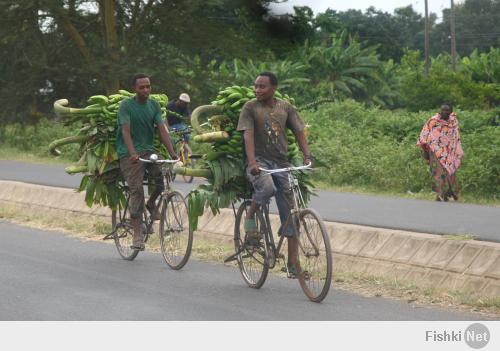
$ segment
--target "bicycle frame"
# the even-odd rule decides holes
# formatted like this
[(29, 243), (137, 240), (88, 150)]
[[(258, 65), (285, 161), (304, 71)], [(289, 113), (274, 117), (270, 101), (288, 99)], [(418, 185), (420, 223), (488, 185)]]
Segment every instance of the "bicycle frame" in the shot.
[[(173, 165), (179, 161), (177, 160), (165, 160), (157, 159), (157, 157), (154, 153), (149, 160), (140, 158), (139, 159), (141, 162), (153, 164), (159, 164), (161, 171), (163, 183), (163, 190), (161, 194), (162, 198), (163, 197), (167, 196), (171, 189), (170, 184), (172, 179), (173, 173)], [(156, 156), (156, 160), (155, 157), (153, 157)]]
[(189, 144), (187, 140), (187, 136), (191, 133), (191, 129), (189, 128), (185, 128), (187, 129), (180, 129), (182, 130), (174, 129), (170, 132), (177, 135), (180, 138), (174, 142), (174, 146), (175, 145), (179, 144), (179, 155), (183, 164), (186, 164), (186, 161), (184, 153), (184, 149), (186, 144)]
[[(293, 175), (292, 171), (311, 169), (310, 164), (298, 167), (291, 167), (272, 170), (268, 170), (260, 167), (260, 171), (270, 174), (282, 172), (288, 172), (288, 184), (293, 196), (294, 202), (294, 208), (291, 209), (283, 228), (287, 228), (291, 220), (293, 220), (300, 211), (301, 208), (305, 208), (305, 202), (300, 189), (297, 178)], [(281, 250), (286, 235), (281, 235), (277, 246), (276, 246), (269, 216), (269, 203), (262, 206), (265, 222), (263, 224), (266, 228), (264, 237), (267, 247), (271, 248), (273, 256), (271, 262), (267, 262), (270, 269), (274, 268), (277, 259), (285, 259), (285, 255), (281, 254)], [(299, 233), (295, 234), (299, 236)], [(314, 249), (319, 251), (317, 248)]]
[[(176, 160), (162, 160), (156, 159), (152, 154), (149, 160), (147, 159), (139, 158), (139, 161), (149, 164), (160, 164), (161, 171), (163, 184), (163, 190), (160, 196), (160, 200), (166, 198), (171, 190), (170, 184), (172, 177), (172, 170), (173, 164), (179, 162)], [(143, 213), (143, 222), (146, 226), (146, 231), (149, 235), (154, 222), (148, 214), (146, 210)], [(125, 220), (124, 216), (127, 211), (129, 203), (129, 195), (127, 192), (127, 200), (124, 209), (119, 208), (118, 211), (120, 222), (122, 222)], [(158, 211), (161, 205), (162, 201), (159, 201), (155, 206), (154, 211)], [(148, 182), (143, 182), (143, 185), (148, 185)]]

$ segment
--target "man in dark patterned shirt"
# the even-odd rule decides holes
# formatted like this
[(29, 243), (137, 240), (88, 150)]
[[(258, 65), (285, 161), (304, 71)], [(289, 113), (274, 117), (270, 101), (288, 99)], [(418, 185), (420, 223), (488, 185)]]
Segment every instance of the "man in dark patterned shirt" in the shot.
[(246, 176), (252, 184), (254, 189), (252, 204), (246, 216), (244, 226), (246, 234), (251, 244), (257, 244), (260, 239), (254, 216), (259, 206), (269, 202), (270, 198), (275, 195), (281, 221), (280, 235), (285, 235), (288, 240), (288, 268), (291, 273), (295, 273), (297, 256), (297, 241), (293, 225), (283, 228), (293, 204), (293, 196), (288, 184), (288, 177), (286, 173), (265, 174), (260, 172), (259, 167), (270, 169), (286, 167), (290, 166), (287, 159), (288, 143), (286, 132), (286, 128), (290, 128), (295, 135), (304, 157), (304, 164), (311, 164), (311, 157), (304, 131), (305, 126), (294, 107), (286, 101), (274, 98), (278, 83), (277, 77), (272, 72), (263, 72), (256, 78), (254, 88), (256, 99), (247, 102), (242, 108), (237, 129), (243, 131), (247, 161)]

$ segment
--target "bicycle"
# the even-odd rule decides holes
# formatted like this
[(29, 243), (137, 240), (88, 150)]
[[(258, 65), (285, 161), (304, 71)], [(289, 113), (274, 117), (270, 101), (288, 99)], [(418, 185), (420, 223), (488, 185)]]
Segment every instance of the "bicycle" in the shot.
[[(198, 159), (201, 158), (201, 155), (193, 154), (188, 142), (188, 137), (191, 133), (193, 129), (187, 127), (183, 129), (172, 129), (171, 133), (178, 135), (180, 137), (174, 142), (174, 146), (179, 144), (178, 149), (178, 153), (180, 157), (180, 161), (186, 166), (184, 167), (195, 168)], [(192, 176), (182, 175), (183, 179), (186, 183), (191, 183), (194, 177)], [(175, 174), (173, 178), (175, 180)]]
[[(149, 159), (138, 158), (142, 162), (148, 164), (160, 164), (164, 189), (156, 202), (155, 207), (150, 215), (145, 207), (142, 216), (141, 232), (145, 243), (154, 232), (154, 223), (153, 214), (161, 210), (159, 229), (160, 246), (163, 257), (168, 266), (175, 270), (181, 269), (187, 262), (191, 253), (193, 238), (193, 233), (188, 218), (188, 208), (184, 196), (179, 192), (171, 189), (170, 184), (174, 173), (173, 166), (179, 160), (160, 160), (157, 155), (152, 154)], [(123, 259), (133, 261), (140, 251), (132, 248), (133, 236), (133, 229), (129, 213), (128, 204), (130, 195), (128, 186), (125, 185), (126, 203), (124, 207), (112, 211), (112, 232), (103, 239), (114, 239), (118, 252)], [(148, 185), (147, 180), (143, 185)]]
[[(296, 270), (298, 280), (305, 294), (311, 301), (320, 302), (327, 296), (331, 284), (332, 274), (332, 256), (329, 238), (326, 228), (320, 216), (314, 209), (305, 207), (305, 203), (296, 178), (292, 172), (313, 169), (308, 165), (296, 167), (292, 167), (270, 170), (259, 168), (263, 172), (269, 174), (284, 172), (288, 172), (288, 182), (293, 194), (294, 204), (286, 220), (284, 228), (293, 223), (298, 241), (298, 254)], [(276, 247), (269, 217), (269, 204), (260, 206), (255, 215), (257, 228), (263, 238), (258, 245), (248, 245), (243, 225), (245, 216), (251, 204), (251, 200), (246, 198), (236, 211), (233, 203), (233, 210), (235, 214), (234, 241), (235, 253), (224, 260), (225, 263), (237, 260), (239, 269), (245, 282), (252, 288), (260, 288), (266, 280), (269, 270), (274, 268), (278, 260), (283, 260), (285, 264), (285, 269), (289, 278), (293, 277), (289, 272), (285, 256), (281, 251), (285, 236), (280, 236), (278, 244)]]

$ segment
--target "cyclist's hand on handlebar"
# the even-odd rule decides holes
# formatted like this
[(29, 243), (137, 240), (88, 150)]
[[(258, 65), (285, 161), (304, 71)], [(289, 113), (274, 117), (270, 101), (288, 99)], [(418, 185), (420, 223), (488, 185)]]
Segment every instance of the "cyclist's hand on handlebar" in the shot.
[(130, 161), (133, 163), (137, 163), (139, 159), (140, 156), (137, 154), (132, 154), (130, 157)]
[(303, 165), (308, 165), (312, 166), (313, 165), (311, 156), (305, 156), (304, 158)]
[(255, 162), (249, 164), (250, 172), (252, 175), (257, 176), (260, 172), (260, 170), (258, 164)]

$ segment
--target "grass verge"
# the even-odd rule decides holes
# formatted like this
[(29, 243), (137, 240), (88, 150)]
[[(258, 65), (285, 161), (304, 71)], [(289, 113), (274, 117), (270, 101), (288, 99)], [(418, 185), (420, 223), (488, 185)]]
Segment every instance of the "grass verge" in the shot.
[(27, 162), (33, 163), (44, 164), (63, 164), (68, 165), (75, 162), (70, 159), (63, 156), (52, 156), (46, 155), (46, 156), (33, 153), (33, 152), (22, 150), (13, 147), (7, 146), (0, 146), (0, 160), (7, 160)]
[[(339, 289), (369, 297), (385, 297), (425, 306), (436, 306), (468, 312), (480, 313), (489, 317), (500, 318), (500, 298), (482, 298), (476, 295), (459, 291), (425, 287), (399, 280), (359, 274), (347, 271), (335, 270), (332, 284), (334, 288)], [(73, 213), (57, 210), (51, 210), (37, 211), (25, 206), (0, 203), (0, 218), (14, 223), (39, 229), (54, 230), (85, 240), (101, 240), (103, 236), (110, 232), (111, 227), (108, 218), (80, 214), (76, 217)], [(223, 262), (224, 258), (235, 252), (232, 244), (211, 241), (195, 236), (191, 258), (198, 260), (219, 263)], [(153, 235), (147, 245), (148, 250), (158, 252), (160, 251), (159, 241), (157, 235)], [(282, 265), (278, 263), (272, 273), (281, 276), (286, 276), (280, 270)], [(461, 237), (452, 239), (469, 240)], [(235, 262), (228, 264), (236, 267)], [(113, 245), (112, 241), (105, 242)]]

